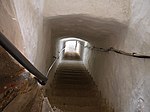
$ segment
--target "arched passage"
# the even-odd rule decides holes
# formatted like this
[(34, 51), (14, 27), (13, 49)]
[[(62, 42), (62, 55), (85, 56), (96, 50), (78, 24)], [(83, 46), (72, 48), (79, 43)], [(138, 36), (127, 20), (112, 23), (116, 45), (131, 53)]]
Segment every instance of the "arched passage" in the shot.
[[(122, 43), (123, 43), (127, 33), (128, 28), (127, 24), (121, 23), (116, 20), (112, 19), (95, 18), (88, 15), (84, 15), (78, 14), (80, 15), (67, 15), (48, 18), (47, 18), (46, 22), (49, 23), (51, 31), (51, 36), (54, 41), (57, 44), (54, 44), (55, 48), (57, 49), (60, 44), (59, 43), (60, 40), (65, 37), (76, 37), (80, 39), (82, 39), (88, 42), (85, 46), (94, 47), (92, 46), (98, 47), (107, 48), (111, 47), (122, 48)], [(113, 83), (116, 78), (117, 77), (112, 78), (111, 82), (105, 83), (110, 80), (106, 78), (108, 74), (109, 74), (114, 71), (111, 69), (115, 66), (112, 63), (114, 55), (105, 53), (99, 55), (97, 51), (86, 48), (83, 48), (83, 52), (82, 59), (86, 67), (92, 76), (94, 80), (98, 86), (99, 90), (103, 96), (108, 102), (112, 102), (114, 103), (109, 106), (113, 106), (118, 104), (119, 103), (112, 95), (113, 90), (108, 89), (111, 86), (109, 85), (112, 81)], [(116, 88), (116, 84), (112, 85), (111, 84), (112, 87)], [(119, 95), (116, 99), (120, 99)], [(118, 94), (117, 90), (115, 94)], [(103, 81), (100, 80), (103, 78)]]
[[(99, 50), (88, 49), (96, 47), (106, 49), (111, 47), (128, 52), (131, 52), (130, 55), (145, 54), (149, 55), (149, 41), (150, 43), (149, 34), (149, 0), (122, 0), (118, 1), (114, 0), (100, 0), (102, 1), (95, 0), (91, 1), (87, 0), (78, 1), (72, 0), (67, 1), (65, 0), (59, 1), (61, 0), (48, 0), (44, 3), (43, 0), (40, 0), (40, 2), (29, 0), (23, 1), (25, 0), (16, 1), (18, 0), (8, 0), (6, 1), (0, 1), (0, 8), (2, 19), (0, 19), (0, 29), (24, 54), (28, 54), (26, 56), (42, 73), (46, 73), (49, 66), (53, 61), (53, 56), (55, 56), (59, 51), (60, 46), (59, 41), (64, 37), (76, 37), (85, 40), (89, 42), (83, 51), (83, 61), (86, 67), (95, 81), (102, 96), (106, 99), (104, 103), (105, 103), (115, 108), (115, 112), (149, 111), (149, 78), (149, 60), (137, 58), (125, 55), (118, 54), (114, 52), (99, 52)], [(52, 70), (49, 79), (52, 80), (55, 69)], [(17, 107), (16, 105), (15, 109), (20, 111), (22, 106)], [(44, 18), (42, 13), (43, 4), (44, 4)], [(57, 62), (54, 68), (56, 68), (60, 61)], [(30, 100), (30, 97), (27, 97), (28, 101)], [(26, 100), (25, 103), (23, 105), (25, 104), (28, 106)], [(13, 3), (11, 7), (9, 4)], [(13, 5), (15, 10), (13, 10)], [(29, 95), (33, 96), (32, 94)]]

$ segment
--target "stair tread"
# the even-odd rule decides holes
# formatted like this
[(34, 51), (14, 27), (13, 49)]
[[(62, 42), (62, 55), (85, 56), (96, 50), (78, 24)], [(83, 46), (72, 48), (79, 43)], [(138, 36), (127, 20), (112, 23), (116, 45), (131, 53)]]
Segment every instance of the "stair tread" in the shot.
[(71, 84), (63, 84), (57, 83), (53, 83), (52, 88), (56, 88), (67, 89), (95, 89), (97, 88), (93, 85), (81, 85), (77, 84), (79, 85)]
[(54, 80), (68, 80), (79, 81), (83, 81), (87, 82), (93, 80), (90, 78), (78, 77), (62, 77), (64, 76), (58, 77), (56, 75)]
[(72, 72), (68, 73), (70, 72), (66, 72), (60, 73), (62, 72), (56, 72), (55, 75), (64, 75), (77, 76), (87, 76), (87, 73), (74, 73)]
[(91, 77), (83, 75), (74, 75), (62, 74), (55, 74), (55, 78), (73, 78), (86, 79), (91, 79)]
[(69, 105), (58, 105), (56, 104), (55, 106), (60, 109), (64, 111), (65, 112), (71, 111), (76, 112), (99, 112), (99, 110), (98, 106), (83, 106)]
[(83, 74), (78, 75), (70, 74), (55, 74), (57, 78), (58, 77), (65, 77), (78, 78), (86, 78), (84, 79), (88, 78), (92, 78), (90, 76), (82, 75)]
[[(71, 66), (65, 66), (68, 64), (63, 64), (59, 65), (56, 71), (53, 82), (52, 83), (51, 90), (47, 91), (47, 94), (50, 102), (52, 106), (55, 106), (60, 109), (64, 111), (62, 112), (99, 112), (99, 107), (98, 109), (99, 104), (98, 99), (98, 92), (97, 87), (94, 82), (92, 78), (89, 74), (89, 72), (85, 69), (86, 68), (80, 65), (82, 64)], [(74, 64), (69, 64), (72, 65)]]
[[(67, 89), (56, 89), (52, 90), (52, 95), (59, 96), (76, 96), (80, 97), (87, 96), (85, 97), (90, 96), (96, 96), (97, 94), (96, 90), (85, 90), (79, 89), (81, 90)], [(63, 94), (62, 95), (62, 93), (63, 93)]]
[(97, 98), (98, 97), (70, 97), (66, 96), (68, 97), (64, 96), (63, 97), (61, 96), (53, 96), (49, 98), (50, 103), (54, 104), (65, 105), (69, 105), (84, 106), (95, 106), (96, 105), (97, 106), (98, 105), (97, 101), (98, 103)]
[(57, 83), (70, 84), (78, 84), (76, 85), (81, 84), (88, 84), (86, 85), (90, 84), (93, 84), (93, 82), (87, 80), (83, 80), (82, 82), (82, 80), (78, 80), (72, 79), (73, 80), (69, 79), (57, 79), (52, 81), (54, 82), (52, 83)]

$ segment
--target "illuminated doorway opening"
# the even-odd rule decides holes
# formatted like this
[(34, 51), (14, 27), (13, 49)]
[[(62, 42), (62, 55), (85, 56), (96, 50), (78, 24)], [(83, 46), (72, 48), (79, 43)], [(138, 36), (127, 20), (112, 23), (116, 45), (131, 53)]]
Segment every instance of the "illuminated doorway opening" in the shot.
[(61, 56), (61, 60), (82, 60), (83, 56), (84, 46), (85, 43), (87, 43), (87, 41), (77, 38), (71, 37), (67, 38), (65, 38), (61, 39), (60, 44), (61, 42), (61, 47), (58, 49), (61, 49), (59, 50), (64, 49), (63, 54)]
[(76, 40), (69, 40), (65, 42), (65, 48), (64, 59), (71, 60), (80, 60), (81, 59), (80, 54), (80, 45), (78, 41)]
[(71, 41), (66, 41), (65, 44), (66, 48), (65, 49), (65, 54), (67, 52), (78, 53), (79, 55), (80, 51), (80, 46), (78, 41), (74, 40), (69, 40)]

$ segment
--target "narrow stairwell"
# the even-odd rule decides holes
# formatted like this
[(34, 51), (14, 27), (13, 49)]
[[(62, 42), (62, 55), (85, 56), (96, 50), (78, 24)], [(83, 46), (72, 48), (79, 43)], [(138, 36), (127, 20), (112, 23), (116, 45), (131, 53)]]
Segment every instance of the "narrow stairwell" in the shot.
[(100, 112), (98, 93), (97, 87), (86, 69), (81, 61), (76, 61), (70, 60), (72, 61), (68, 61), (64, 60), (58, 67), (52, 84), (52, 89), (51, 91), (47, 91), (47, 95), (52, 106), (53, 108), (54, 106), (60, 109), (64, 112)]

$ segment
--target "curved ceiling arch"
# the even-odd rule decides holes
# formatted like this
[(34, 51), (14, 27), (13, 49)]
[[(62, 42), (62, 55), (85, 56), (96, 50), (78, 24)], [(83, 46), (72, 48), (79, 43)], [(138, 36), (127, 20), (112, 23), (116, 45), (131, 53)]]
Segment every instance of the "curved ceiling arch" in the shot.
[(90, 15), (78, 14), (76, 15), (64, 15), (52, 17), (47, 18), (47, 22), (49, 22), (51, 30), (52, 36), (52, 38), (69, 37), (77, 37), (86, 41), (95, 42), (99, 40), (106, 39), (119, 38), (120, 33), (126, 29), (127, 29), (128, 25), (123, 23), (121, 23), (113, 19), (109, 18), (99, 18), (91, 17)]
[(77, 37), (61, 37), (61, 39), (60, 37), (61, 41), (81, 41), (86, 42), (86, 41)]

